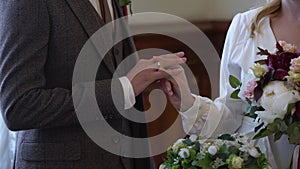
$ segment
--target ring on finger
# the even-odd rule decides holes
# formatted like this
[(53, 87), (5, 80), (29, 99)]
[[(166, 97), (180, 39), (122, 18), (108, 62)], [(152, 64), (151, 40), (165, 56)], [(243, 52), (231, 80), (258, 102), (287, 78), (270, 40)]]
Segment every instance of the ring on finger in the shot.
[(157, 66), (159, 70), (161, 66), (161, 63), (158, 61), (157, 62)]

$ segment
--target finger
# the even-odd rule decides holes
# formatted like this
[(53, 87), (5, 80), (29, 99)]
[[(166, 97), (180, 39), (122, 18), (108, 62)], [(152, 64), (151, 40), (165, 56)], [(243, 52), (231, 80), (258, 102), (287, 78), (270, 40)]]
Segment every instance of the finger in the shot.
[(176, 78), (176, 76), (183, 72), (184, 72), (184, 71), (183, 67), (179, 66), (176, 67), (171, 69), (162, 69), (159, 71), (163, 71), (169, 74), (170, 76), (167, 78), (173, 78), (171, 77)]
[(163, 90), (164, 93), (168, 95), (168, 92), (166, 86), (164, 84), (163, 80), (160, 80), (159, 83), (159, 87), (162, 91)]
[(183, 52), (184, 51), (175, 53), (178, 57), (182, 57), (186, 54)]
[(166, 79), (161, 79), (160, 82), (160, 87), (164, 92), (166, 94), (169, 96), (172, 96), (174, 93), (173, 92), (171, 83)]
[(153, 76), (154, 75), (156, 79), (164, 79), (164, 78), (168, 79), (172, 77), (176, 77), (176, 76), (184, 71), (185, 70), (181, 67), (177, 67), (179, 68), (171, 69), (161, 69), (158, 71), (153, 72)]
[(164, 87), (165, 87), (167, 92), (169, 96), (172, 96), (174, 94), (172, 88), (171, 82), (167, 80), (163, 80), (165, 81), (161, 81), (164, 83)]
[(176, 58), (185, 56), (185, 53), (183, 52), (177, 52), (179, 53), (174, 53), (168, 54), (157, 56), (153, 56), (154, 58), (157, 57), (172, 58)]
[(182, 64), (186, 63), (187, 59), (186, 57), (178, 58), (180, 57), (172, 58), (156, 57), (155, 60), (156, 60), (155, 64), (157, 67), (166, 69), (175, 67)]

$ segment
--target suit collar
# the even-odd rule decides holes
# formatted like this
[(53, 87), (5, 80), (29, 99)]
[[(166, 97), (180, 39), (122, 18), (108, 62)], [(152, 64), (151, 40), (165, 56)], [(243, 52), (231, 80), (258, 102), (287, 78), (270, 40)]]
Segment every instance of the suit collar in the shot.
[[(100, 17), (97, 12), (89, 1), (90, 0), (66, 0), (73, 12), (76, 16), (80, 22), (84, 29), (90, 38), (102, 25), (103, 27), (104, 23)], [(90, 19), (93, 18), (95, 19)]]

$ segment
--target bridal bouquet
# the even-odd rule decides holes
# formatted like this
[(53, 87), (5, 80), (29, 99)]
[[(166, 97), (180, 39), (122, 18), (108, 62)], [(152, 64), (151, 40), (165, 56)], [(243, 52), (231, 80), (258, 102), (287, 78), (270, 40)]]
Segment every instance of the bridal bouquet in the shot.
[(249, 143), (249, 139), (245, 136), (241, 135), (231, 135), (225, 134), (216, 139), (200, 139), (200, 137), (193, 135), (186, 139), (180, 139), (175, 142), (172, 146), (168, 148), (167, 153), (167, 158), (164, 163), (160, 167), (160, 169), (255, 169), (267, 169), (268, 165), (268, 161), (264, 154), (256, 147)]
[(260, 125), (255, 128), (256, 134), (253, 139), (261, 138), (270, 135), (274, 135), (275, 141), (281, 138), (283, 134), (287, 135), (290, 143), (295, 144), (300, 138), (300, 97), (299, 93), (300, 89), (300, 54), (298, 51), (296, 46), (287, 43), (283, 41), (279, 41), (276, 45), (276, 53), (271, 53), (267, 50), (259, 48), (258, 55), (266, 55), (265, 59), (260, 60), (253, 64), (248, 73), (243, 78), (241, 83), (235, 76), (230, 76), (229, 80), (232, 87), (236, 89), (231, 96), (232, 98), (241, 99), (247, 102), (249, 106), (246, 112), (246, 116), (252, 117), (259, 121)]

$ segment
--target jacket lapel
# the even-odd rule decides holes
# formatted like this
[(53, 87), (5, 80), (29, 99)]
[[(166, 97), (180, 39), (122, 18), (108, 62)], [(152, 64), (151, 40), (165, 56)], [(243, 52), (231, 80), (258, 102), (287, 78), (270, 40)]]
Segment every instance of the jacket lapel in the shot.
[(104, 24), (100, 17), (97, 13), (92, 5), (93, 4), (90, 4), (88, 0), (66, 0), (73, 12), (76, 16), (80, 22), (84, 29), (90, 38), (100, 27), (102, 27)]
[[(103, 21), (97, 12), (89, 1), (90, 0), (66, 0), (72, 10), (78, 19), (88, 36), (88, 37), (92, 37), (93, 34), (99, 29), (103, 26), (105, 25)], [(112, 74), (115, 70), (114, 62), (113, 60), (113, 56), (111, 52), (110, 53), (109, 51), (103, 59), (104, 63)], [(98, 52), (99, 53), (100, 53), (101, 47), (99, 47), (99, 44), (93, 41), (93, 44)], [(100, 37), (102, 41), (110, 41), (109, 37)], [(109, 43), (103, 42), (100, 44), (111, 44)], [(99, 39), (97, 36), (97, 40)]]

